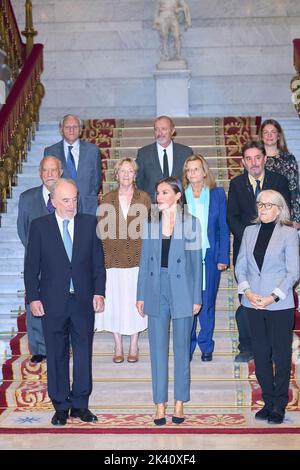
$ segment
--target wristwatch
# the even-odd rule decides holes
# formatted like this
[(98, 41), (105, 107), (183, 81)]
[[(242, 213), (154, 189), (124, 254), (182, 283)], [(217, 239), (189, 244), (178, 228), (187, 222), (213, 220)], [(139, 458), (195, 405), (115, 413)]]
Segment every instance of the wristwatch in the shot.
[(272, 298), (273, 296), (274, 302), (278, 302), (280, 300), (279, 295), (278, 297), (275, 293), (271, 293)]

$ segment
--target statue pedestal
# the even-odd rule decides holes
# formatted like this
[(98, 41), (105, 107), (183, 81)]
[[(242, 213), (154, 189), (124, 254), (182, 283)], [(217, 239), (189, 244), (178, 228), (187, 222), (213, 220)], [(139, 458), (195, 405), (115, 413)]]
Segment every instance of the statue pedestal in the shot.
[(168, 115), (172, 117), (189, 117), (189, 89), (191, 77), (191, 72), (187, 69), (174, 69), (172, 62), (165, 62), (169, 65), (159, 67), (164, 64), (158, 64), (158, 69), (154, 74), (156, 82), (156, 116), (164, 115)]

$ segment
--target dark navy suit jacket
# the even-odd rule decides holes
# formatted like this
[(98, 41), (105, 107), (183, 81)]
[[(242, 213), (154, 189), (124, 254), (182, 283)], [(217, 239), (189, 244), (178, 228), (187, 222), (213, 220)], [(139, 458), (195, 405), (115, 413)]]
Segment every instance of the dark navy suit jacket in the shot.
[[(136, 180), (137, 187), (148, 193), (153, 201), (155, 202), (155, 184), (164, 177), (163, 175), (159, 160), (158, 152), (156, 143), (152, 143), (139, 149), (138, 152), (136, 162), (138, 166), (138, 170)], [(179, 178), (181, 180), (182, 176), (183, 166), (188, 156), (192, 155), (193, 151), (190, 147), (177, 143), (173, 142), (173, 161), (172, 176)]]
[(40, 300), (43, 304), (47, 320), (63, 314), (68, 300), (71, 277), (73, 281), (77, 301), (82, 308), (83, 314), (94, 313), (93, 304), (93, 295), (100, 295), (105, 296), (105, 285), (106, 275), (102, 244), (96, 233), (97, 217), (80, 213), (75, 216), (74, 225), (73, 256), (70, 262), (67, 255), (59, 229), (55, 214), (37, 218), (31, 222), (25, 265), (24, 278), (28, 301)]

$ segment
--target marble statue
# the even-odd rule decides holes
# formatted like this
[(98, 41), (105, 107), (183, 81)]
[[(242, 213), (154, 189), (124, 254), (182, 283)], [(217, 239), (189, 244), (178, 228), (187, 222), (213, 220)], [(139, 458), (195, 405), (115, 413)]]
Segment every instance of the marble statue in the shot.
[(183, 23), (186, 31), (191, 25), (191, 19), (187, 0), (156, 0), (156, 6), (154, 24), (154, 28), (159, 31), (161, 40), (161, 61), (177, 61), (181, 60), (181, 41), (180, 24)]

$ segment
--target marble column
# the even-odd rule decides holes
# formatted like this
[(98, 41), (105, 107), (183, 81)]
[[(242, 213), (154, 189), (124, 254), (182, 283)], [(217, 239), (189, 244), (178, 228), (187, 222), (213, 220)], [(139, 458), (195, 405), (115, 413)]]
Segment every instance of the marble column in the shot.
[(154, 76), (156, 83), (156, 115), (169, 115), (173, 117), (189, 117), (189, 92), (191, 77), (191, 71), (187, 69), (169, 69), (159, 69), (155, 71)]

